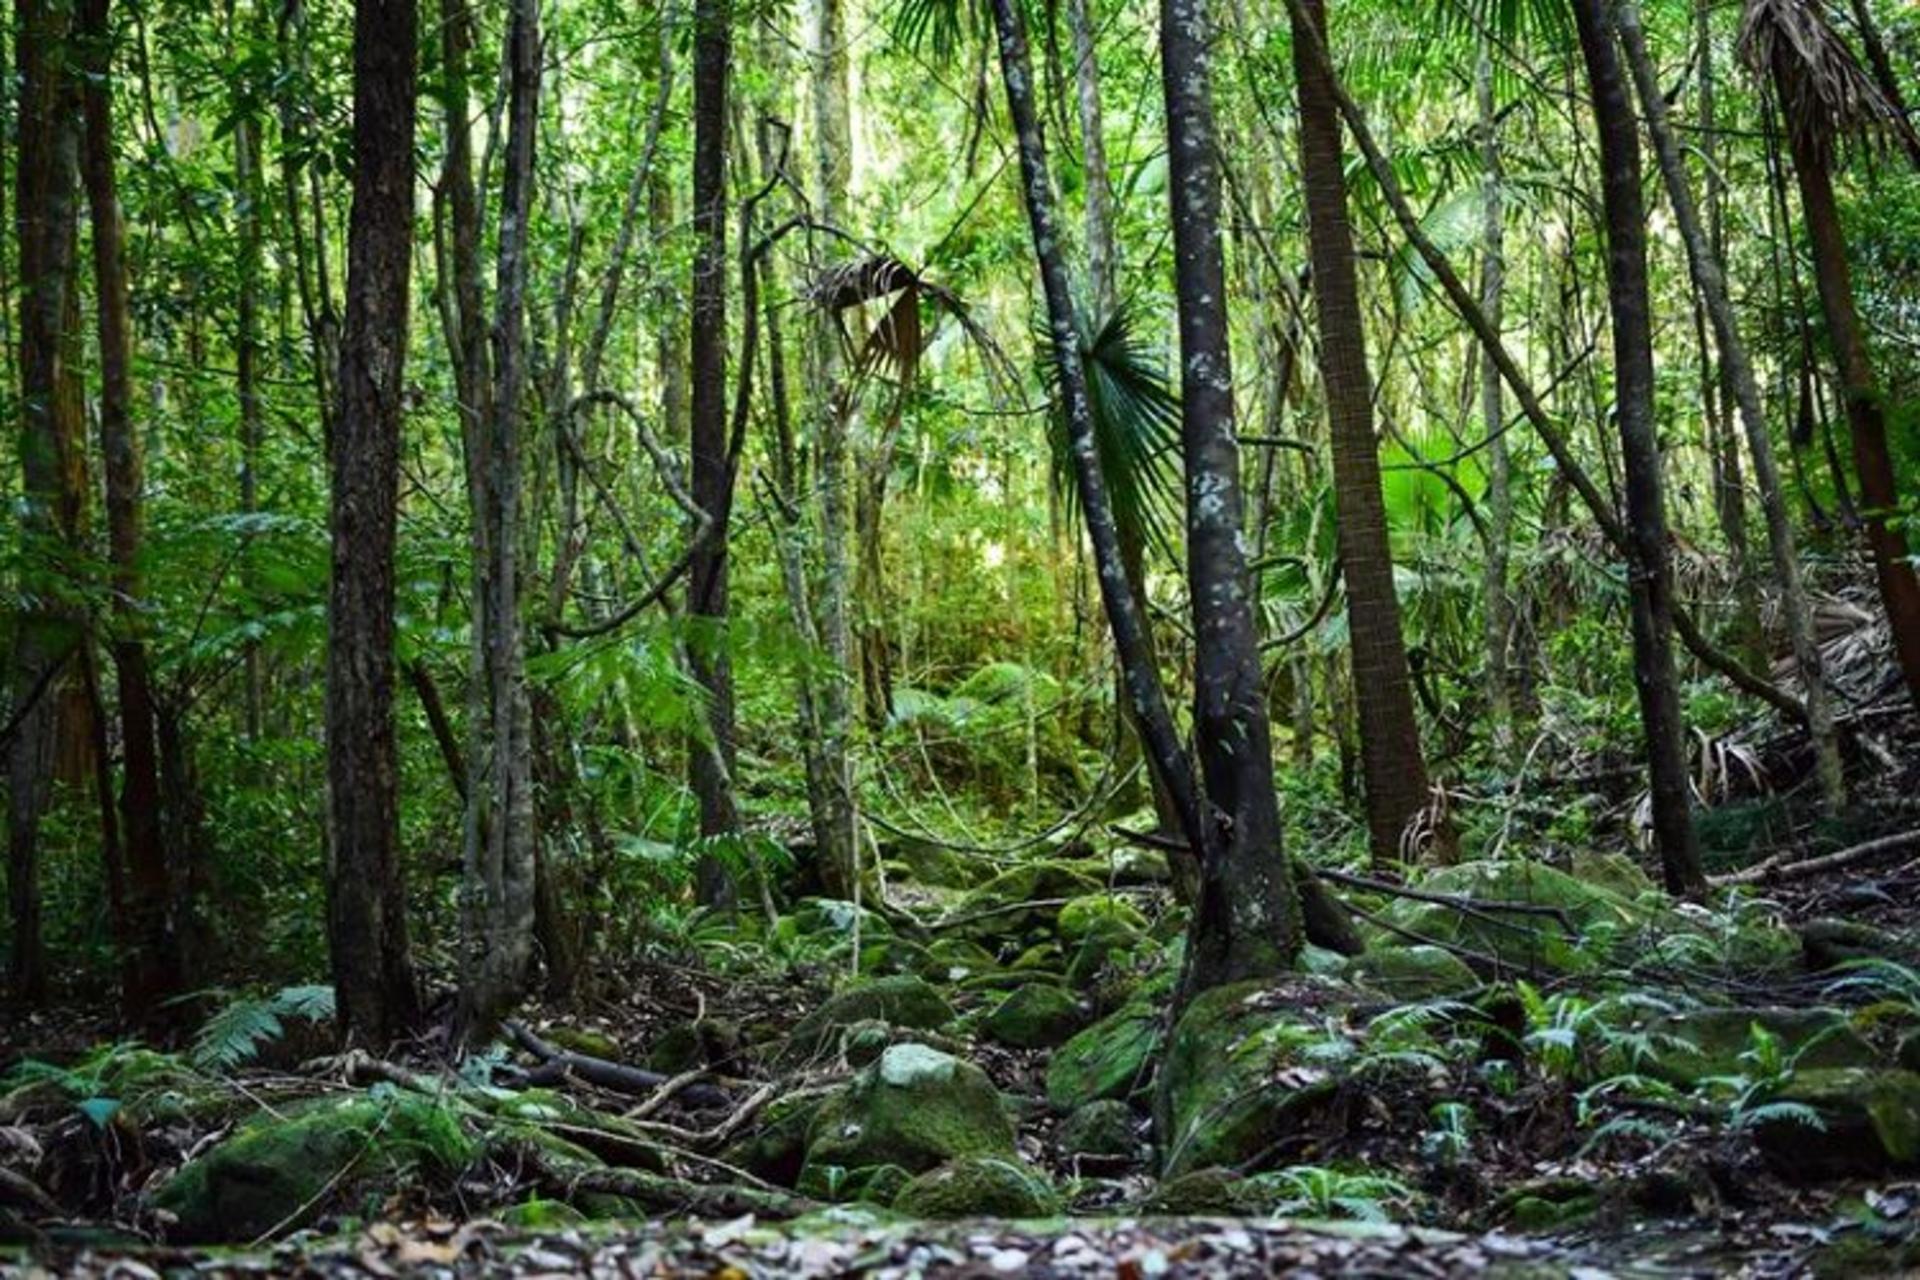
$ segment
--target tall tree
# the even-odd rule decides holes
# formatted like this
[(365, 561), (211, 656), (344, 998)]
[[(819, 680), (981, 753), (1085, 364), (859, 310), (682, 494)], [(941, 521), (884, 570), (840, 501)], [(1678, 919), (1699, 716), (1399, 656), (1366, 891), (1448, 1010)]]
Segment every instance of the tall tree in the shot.
[(532, 967), (536, 877), (531, 717), (520, 612), (522, 425), (527, 388), (526, 293), (541, 66), (537, 0), (512, 0), (505, 49), (508, 84), (508, 122), (496, 263), (495, 307), (490, 336), (493, 378), (484, 427), (470, 444), (480, 455), (468, 465), (475, 562), (473, 629), (475, 704), (467, 760), (465, 957), (461, 985), (462, 1024), (481, 1034), (522, 995)]
[(1411, 827), (1429, 803), (1428, 781), (1420, 743), (1385, 513), (1352, 235), (1349, 223), (1339, 116), (1329, 75), (1311, 54), (1308, 39), (1326, 41), (1323, 0), (1306, 0), (1300, 11), (1313, 26), (1312, 37), (1296, 32), (1293, 44), (1300, 117), (1299, 140), (1319, 336), (1317, 350), (1327, 407), (1336, 505), (1336, 530), (1347, 594), (1353, 687), (1357, 712), (1370, 843), (1376, 865), (1400, 858)]
[[(727, 290), (725, 160), (731, 51), (730, 0), (696, 0), (693, 21), (693, 217), (696, 242), (692, 272), (690, 341), (691, 497), (714, 523), (713, 532), (697, 551), (690, 569), (688, 612), (696, 628), (689, 647), (694, 673), (706, 692), (708, 727), (716, 751), (694, 747), (689, 754), (690, 782), (699, 805), (702, 836), (727, 835), (738, 825), (727, 774), (734, 760), (734, 690), (725, 632), (729, 613), (729, 568), (727, 538), (733, 478), (728, 446), (725, 343)], [(734, 888), (719, 861), (709, 856), (700, 865), (699, 888), (702, 901), (715, 904), (731, 902)]]
[(1654, 366), (1638, 129), (1610, 18), (1608, 0), (1574, 0), (1573, 10), (1598, 133), (1614, 365), (1614, 405), (1625, 483), (1628, 569), (1635, 680), (1648, 759), (1653, 831), (1670, 893), (1695, 894), (1706, 885), (1691, 817), (1683, 713), (1673, 652), (1674, 586), (1663, 494), (1662, 461), (1654, 412)]
[(18, 346), (23, 568), (11, 667), (10, 739), (5, 743), (9, 795), (8, 866), (12, 935), (9, 982), (17, 999), (35, 1003), (45, 995), (47, 979), (41, 924), (39, 836), (41, 820), (51, 795), (56, 748), (71, 728), (60, 691), (82, 635), (71, 583), (85, 503), (81, 406), (70, 365), (80, 112), (73, 63), (73, 8), (60, 0), (16, 0), (14, 33), (18, 92), (15, 197), (19, 314)]
[(1850, 134), (1869, 138), (1906, 137), (1912, 130), (1893, 110), (1817, 7), (1802, 0), (1749, 0), (1742, 31), (1743, 52), (1756, 73), (1766, 79), (1783, 113), (1829, 345), (1839, 376), (1871, 553), (1899, 664), (1911, 699), (1920, 708), (1920, 585), (1899, 520), (1901, 502), (1886, 425), (1885, 407), (1857, 307), (1845, 233), (1832, 184), (1838, 146)]
[(341, 344), (335, 436), (331, 443), (332, 500), (327, 695), (329, 874), (329, 944), (342, 1034), (372, 1044), (383, 1044), (401, 1033), (416, 1016), (417, 998), (407, 941), (406, 903), (398, 845), (398, 777), (394, 719), (395, 553), (414, 194), (417, 19), (415, 0), (356, 0), (353, 41), (353, 198), (349, 224), (346, 317)]
[(115, 172), (112, 100), (112, 46), (108, 0), (83, 0), (80, 11), (85, 137), (83, 169), (89, 204), (101, 382), (98, 427), (104, 470), (112, 594), (110, 650), (116, 667), (123, 773), (117, 812), (130, 881), (123, 991), (125, 1009), (141, 1017), (152, 1016), (182, 985), (173, 878), (163, 828), (153, 682), (142, 618), (143, 463), (141, 442), (132, 420), (132, 335), (123, 225)]
[(1193, 730), (1204, 798), (1201, 821), (1217, 828), (1213, 853), (1204, 862), (1193, 937), (1195, 985), (1203, 986), (1269, 974), (1290, 962), (1299, 942), (1298, 899), (1282, 846), (1266, 703), (1247, 571), (1227, 305), (1226, 276), (1220, 229), (1221, 183), (1213, 112), (1210, 46), (1214, 32), (1207, 0), (1160, 0), (1162, 82), (1167, 124), (1182, 384), (1182, 441), (1185, 466), (1188, 578), (1195, 642)]
[(1725, 383), (1736, 406), (1751, 456), (1766, 524), (1773, 567), (1789, 637), (1804, 693), (1818, 781), (1825, 804), (1836, 812), (1845, 802), (1845, 787), (1829, 692), (1785, 499), (1760, 398), (1758, 381), (1736, 320), (1720, 256), (1708, 227), (1703, 223), (1647, 49), (1636, 0), (1621, 0), (1614, 14), (1649, 136), (1654, 144), (1668, 196), (1686, 248), (1692, 279), (1711, 321)]
[[(1478, 348), (1479, 393), (1487, 474), (1485, 502), (1487, 513), (1484, 547), (1483, 599), (1489, 727), (1497, 756), (1510, 755), (1515, 737), (1510, 675), (1511, 637), (1514, 613), (1508, 582), (1513, 510), (1510, 461), (1506, 438), (1503, 386), (1497, 366), (1488, 350)], [(1481, 37), (1476, 61), (1475, 90), (1483, 174), (1483, 217), (1480, 298), (1489, 325), (1500, 329), (1505, 292), (1505, 264), (1502, 192), (1504, 177), (1491, 38)]]

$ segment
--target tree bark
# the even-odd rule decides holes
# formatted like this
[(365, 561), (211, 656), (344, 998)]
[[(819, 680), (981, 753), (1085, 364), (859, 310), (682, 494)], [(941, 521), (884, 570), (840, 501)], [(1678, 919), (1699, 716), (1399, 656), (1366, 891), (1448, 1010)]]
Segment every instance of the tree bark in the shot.
[(1247, 570), (1220, 221), (1221, 190), (1212, 101), (1209, 43), (1214, 32), (1206, 0), (1161, 0), (1162, 88), (1167, 118), (1180, 354), (1189, 590), (1195, 640), (1193, 729), (1204, 796), (1200, 822), (1213, 829), (1214, 845), (1201, 864), (1200, 890), (1190, 937), (1189, 992), (1284, 970), (1300, 947), (1299, 898), (1282, 846), (1267, 713)]
[(147, 1019), (183, 987), (170, 860), (164, 840), (152, 679), (139, 609), (144, 590), (140, 561), (143, 534), (141, 442), (132, 422), (132, 344), (127, 267), (113, 151), (111, 44), (108, 0), (83, 0), (79, 10), (83, 45), (84, 174), (90, 209), (101, 387), (98, 427), (104, 470), (112, 592), (110, 650), (116, 667), (123, 762), (118, 824), (130, 886), (123, 943), (130, 953), (123, 967), (123, 1006), (130, 1016)]
[[(1507, 761), (1514, 746), (1514, 710), (1510, 687), (1510, 647), (1514, 613), (1508, 581), (1513, 508), (1509, 457), (1505, 434), (1504, 390), (1496, 364), (1487, 350), (1478, 349), (1479, 393), (1487, 474), (1485, 552), (1483, 587), (1489, 729), (1496, 758)], [(1500, 330), (1505, 284), (1502, 187), (1505, 180), (1494, 95), (1494, 69), (1490, 41), (1481, 40), (1475, 80), (1484, 187), (1481, 305), (1489, 324)]]
[(1106, 158), (1092, 0), (1068, 0), (1067, 13), (1073, 48), (1075, 88), (1082, 149), (1087, 261), (1095, 328), (1109, 320), (1117, 304), (1116, 280), (1117, 262), (1112, 213), (1112, 197)]
[(1614, 350), (1615, 414), (1625, 477), (1627, 552), (1635, 676), (1649, 769), (1653, 830), (1668, 890), (1677, 895), (1699, 893), (1705, 884), (1691, 818), (1684, 718), (1673, 654), (1673, 582), (1662, 488), (1661, 459), (1654, 413), (1654, 372), (1638, 130), (1608, 15), (1608, 0), (1574, 0), (1573, 9), (1598, 132), (1606, 240), (1608, 290)]
[[(1376, 867), (1404, 858), (1410, 829), (1428, 803), (1428, 783), (1420, 743), (1386, 522), (1351, 231), (1349, 226), (1339, 119), (1328, 72), (1311, 55), (1306, 38), (1297, 32), (1293, 44), (1300, 113), (1300, 153), (1320, 340), (1317, 349), (1327, 406), (1336, 501), (1336, 529), (1347, 593), (1353, 688), (1358, 721), (1370, 843)], [(1325, 25), (1323, 0), (1305, 0), (1300, 11), (1324, 47)]]
[(1845, 785), (1829, 693), (1786, 504), (1761, 402), (1757, 379), (1737, 323), (1720, 257), (1702, 220), (1646, 46), (1637, 2), (1626, 0), (1614, 11), (1620, 37), (1673, 210), (1687, 251), (1692, 278), (1712, 324), (1725, 384), (1732, 394), (1750, 452), (1768, 533), (1769, 548), (1791, 645), (1800, 674), (1821, 795), (1831, 813), (1845, 807)]
[(327, 697), (330, 945), (339, 1021), (344, 1036), (373, 1046), (397, 1037), (416, 1017), (417, 997), (407, 944), (406, 902), (398, 849), (397, 770), (394, 721), (394, 563), (414, 190), (417, 18), (414, 0), (356, 0), (354, 28), (354, 179), (348, 243), (347, 305), (338, 380), (339, 402), (331, 459), (332, 501)]

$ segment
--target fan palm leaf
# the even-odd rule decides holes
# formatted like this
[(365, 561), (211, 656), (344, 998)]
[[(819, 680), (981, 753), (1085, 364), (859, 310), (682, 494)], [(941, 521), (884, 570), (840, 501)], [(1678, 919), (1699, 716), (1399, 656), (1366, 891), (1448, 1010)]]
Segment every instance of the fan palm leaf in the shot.
[(1818, 5), (1801, 0), (1749, 0), (1743, 17), (1739, 48), (1745, 61), (1763, 81), (1771, 76), (1779, 87), (1788, 127), (1804, 135), (1819, 154), (1828, 154), (1838, 139), (1853, 138), (1872, 146), (1884, 144), (1898, 134), (1911, 134), (1911, 125), (1892, 107), (1842, 36), (1830, 24)]

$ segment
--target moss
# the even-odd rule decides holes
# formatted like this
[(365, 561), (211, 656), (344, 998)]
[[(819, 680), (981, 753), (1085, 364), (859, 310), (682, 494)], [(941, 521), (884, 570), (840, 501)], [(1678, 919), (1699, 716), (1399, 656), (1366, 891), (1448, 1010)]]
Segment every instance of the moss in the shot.
[(1086, 1022), (1086, 1011), (1075, 997), (1061, 987), (1048, 983), (1029, 983), (1011, 992), (989, 1012), (982, 1024), (987, 1034), (1001, 1043), (1019, 1048), (1042, 1048), (1056, 1046), (1068, 1040)]
[(856, 982), (837, 993), (797, 1023), (789, 1040), (789, 1054), (805, 1056), (830, 1048), (839, 1032), (855, 1024), (875, 1020), (913, 1029), (939, 1029), (954, 1020), (954, 1011), (941, 994), (925, 980), (909, 973)]
[[(968, 892), (957, 905), (955, 915), (964, 916), (1019, 904), (1040, 904), (1097, 893), (1102, 886), (1090, 873), (1069, 862), (1042, 859), (1012, 867)], [(1021, 909), (1002, 911), (962, 927), (975, 936), (1004, 936), (1011, 931), (1023, 931), (1039, 925), (1050, 925), (1059, 913), (1057, 907), (1036, 905)]]
[(1458, 957), (1441, 947), (1419, 946), (1375, 948), (1353, 960), (1346, 970), (1346, 976), (1395, 1000), (1418, 1001), (1460, 994), (1481, 984), (1474, 972)]
[(894, 852), (912, 880), (920, 884), (946, 888), (967, 889), (980, 881), (982, 864), (977, 860), (968, 860), (955, 850), (943, 845), (908, 840)]
[(609, 1060), (619, 1060), (621, 1056), (620, 1046), (610, 1036), (591, 1029), (560, 1026), (548, 1029), (545, 1033), (546, 1038), (559, 1047), (577, 1053)]
[(554, 1231), (577, 1225), (587, 1220), (585, 1215), (571, 1204), (537, 1197), (509, 1207), (502, 1214), (502, 1220), (508, 1226), (531, 1231)]
[(1245, 1212), (1249, 1194), (1243, 1179), (1229, 1169), (1207, 1167), (1170, 1178), (1158, 1184), (1140, 1205), (1146, 1213), (1174, 1216), (1234, 1216)]
[(1126, 1006), (1070, 1038), (1050, 1059), (1045, 1086), (1049, 1103), (1062, 1114), (1096, 1099), (1125, 1097), (1132, 1090), (1159, 1038), (1161, 1016), (1148, 1004), (1138, 1003)]
[[(1631, 930), (1648, 925), (1651, 913), (1625, 896), (1537, 862), (1516, 859), (1466, 862), (1436, 870), (1422, 880), (1419, 887), (1435, 892), (1493, 901), (1520, 903), (1557, 908), (1578, 935)], [(1471, 915), (1450, 904), (1398, 898), (1383, 910), (1385, 920), (1423, 938), (1464, 946), (1514, 965), (1572, 971), (1592, 967), (1592, 959), (1582, 954), (1559, 920), (1553, 916), (1490, 911)], [(1385, 946), (1405, 946), (1399, 939), (1385, 939)]]
[(385, 1098), (363, 1095), (341, 1100), (321, 1100), (281, 1114), (258, 1117), (206, 1153), (189, 1162), (158, 1191), (155, 1204), (177, 1220), (170, 1234), (177, 1240), (200, 1243), (251, 1241), (274, 1230), (299, 1226), (358, 1188), (393, 1184), (424, 1171), (452, 1174), (471, 1160), (476, 1147), (455, 1113), (431, 1099), (408, 1096)]
[(1057, 928), (1062, 938), (1070, 942), (1082, 941), (1097, 934), (1116, 933), (1130, 937), (1144, 932), (1149, 927), (1146, 917), (1126, 898), (1114, 894), (1098, 893), (1074, 898), (1061, 907), (1057, 920)]
[(930, 981), (952, 983), (979, 975), (994, 974), (1000, 967), (998, 957), (978, 943), (969, 939), (940, 938), (926, 947), (915, 970)]
[(984, 1217), (1021, 1219), (1049, 1216), (1060, 1211), (1060, 1201), (1049, 1184), (1037, 1174), (1013, 1160), (976, 1156), (953, 1160), (913, 1179), (902, 1189), (894, 1203), (895, 1210), (915, 1217), (942, 1219)]
[(1605, 1066), (1609, 1073), (1637, 1071), (1688, 1086), (1706, 1077), (1739, 1075), (1746, 1069), (1740, 1057), (1752, 1047), (1755, 1027), (1778, 1040), (1785, 1056), (1794, 1061), (1797, 1069), (1876, 1066), (1877, 1053), (1840, 1013), (1833, 1010), (1765, 1007), (1702, 1008), (1643, 1020), (1632, 1025), (1635, 1040), (1644, 1039), (1645, 1051), (1634, 1055), (1617, 1048)]
[(1785, 1114), (1773, 1114), (1753, 1126), (1760, 1149), (1788, 1176), (1807, 1179), (1873, 1174), (1892, 1168), (1908, 1168), (1920, 1163), (1920, 1074), (1902, 1069), (1823, 1067), (1798, 1070), (1778, 1094), (1778, 1101), (1812, 1108), (1825, 1126), (1817, 1129)]
[(1269, 1155), (1277, 1142), (1298, 1130), (1306, 1115), (1334, 1095), (1344, 1064), (1355, 1054), (1351, 1043), (1326, 1029), (1325, 1007), (1353, 999), (1352, 988), (1302, 974), (1279, 985), (1256, 981), (1214, 988), (1193, 999), (1177, 1023), (1164, 1059), (1167, 1145), (1165, 1172), (1170, 1176), (1209, 1166), (1246, 1167)]
[(993, 1084), (977, 1066), (923, 1045), (901, 1044), (892, 1046), (819, 1109), (811, 1126), (806, 1168), (817, 1172), (831, 1166), (849, 1170), (891, 1163), (917, 1173), (959, 1155), (1014, 1155), (1014, 1127)]
[(1519, 1196), (1508, 1207), (1508, 1218), (1514, 1227), (1527, 1231), (1543, 1232), (1566, 1226), (1592, 1214), (1598, 1206), (1598, 1197), (1588, 1194), (1565, 1200), (1555, 1200), (1533, 1195)]
[(1137, 1144), (1135, 1114), (1126, 1103), (1115, 1100), (1096, 1100), (1076, 1109), (1059, 1128), (1058, 1143), (1061, 1153), (1071, 1156), (1119, 1157), (1131, 1155)]
[(1660, 890), (1652, 879), (1629, 855), (1615, 851), (1584, 850), (1573, 854), (1568, 870), (1575, 878), (1630, 899)]

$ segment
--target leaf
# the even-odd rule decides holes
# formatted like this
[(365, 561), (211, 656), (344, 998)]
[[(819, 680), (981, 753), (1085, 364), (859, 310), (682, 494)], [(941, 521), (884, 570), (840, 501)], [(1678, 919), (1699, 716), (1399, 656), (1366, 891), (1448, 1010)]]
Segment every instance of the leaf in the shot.
[(123, 1105), (119, 1099), (104, 1097), (94, 1097), (85, 1099), (76, 1104), (78, 1110), (98, 1127), (104, 1130)]

